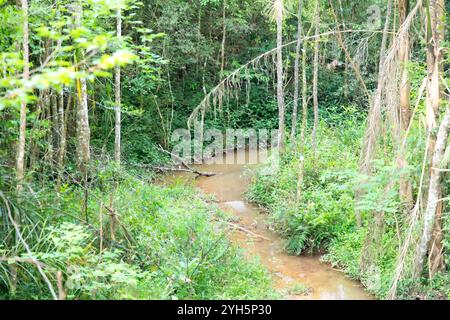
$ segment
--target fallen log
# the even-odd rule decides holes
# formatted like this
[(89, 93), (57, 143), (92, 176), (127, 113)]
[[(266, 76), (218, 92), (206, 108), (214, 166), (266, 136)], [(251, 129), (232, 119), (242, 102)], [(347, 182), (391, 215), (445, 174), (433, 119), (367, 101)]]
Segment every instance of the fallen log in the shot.
[(207, 172), (203, 172), (196, 169), (190, 166), (177, 155), (170, 152), (159, 146), (159, 149), (163, 152), (171, 156), (179, 161), (181, 165), (184, 169), (172, 170), (175, 171), (187, 171), (196, 174), (200, 176), (204, 176), (209, 177), (214, 176), (217, 174), (215, 173)]
[(251, 236), (263, 239), (269, 241), (271, 241), (272, 240), (268, 238), (261, 235), (255, 233), (237, 224), (226, 221), (223, 221), (227, 224), (233, 227), (238, 229), (239, 230), (251, 235)]

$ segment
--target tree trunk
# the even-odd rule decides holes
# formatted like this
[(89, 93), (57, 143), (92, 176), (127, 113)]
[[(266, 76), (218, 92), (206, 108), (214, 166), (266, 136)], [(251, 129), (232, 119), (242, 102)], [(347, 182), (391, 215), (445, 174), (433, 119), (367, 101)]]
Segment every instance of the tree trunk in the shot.
[[(16, 166), (16, 177), (17, 181), (16, 190), (19, 196), (23, 188), (24, 176), (24, 162), (25, 154), (26, 132), (26, 127), (27, 105), (26, 101), (22, 101), (20, 107), (20, 116), (19, 139), (17, 147)], [(30, 78), (29, 62), (29, 37), (28, 14), (28, 0), (20, 0), (23, 17), (23, 41), (22, 45), (23, 49), (23, 73), (22, 77), (25, 82)], [(10, 267), (11, 277), (11, 292), (13, 296), (15, 295), (17, 280), (17, 265), (13, 263)], [(14, 221), (17, 226), (20, 226), (20, 219), (19, 210), (15, 210), (14, 217)], [(15, 242), (18, 243), (19, 239), (18, 233), (16, 231), (15, 238)]]
[[(121, 70), (120, 66), (116, 66), (115, 71), (115, 160), (117, 164), (120, 164), (121, 158)], [(122, 24), (121, 11), (120, 7), (117, 11), (117, 26), (116, 24), (117, 30), (117, 37), (120, 42), (122, 35)]]
[[(348, 96), (348, 91), (349, 87), (348, 80), (348, 64), (349, 64), (346, 56), (345, 55), (345, 60), (344, 79), (344, 87), (343, 85), (344, 92), (344, 96), (347, 100)], [(339, 6), (342, 24), (344, 30), (346, 30), (345, 17), (343, 8), (341, 0), (338, 1)]]
[(297, 183), (297, 201), (299, 201), (301, 196), (302, 191), (302, 187), (304, 172), (304, 167), (305, 155), (304, 151), (306, 131), (308, 110), (307, 88), (306, 69), (306, 60), (307, 56), (306, 51), (306, 47), (304, 44), (302, 51), (302, 111), (303, 109), (302, 116), (302, 120), (299, 145), (300, 161), (298, 176)]
[(422, 233), (417, 250), (415, 261), (415, 276), (418, 277), (423, 269), (424, 262), (432, 236), (433, 228), (436, 222), (436, 211), (440, 202), (442, 202), (441, 192), (441, 178), (442, 172), (440, 168), (444, 155), (449, 134), (450, 122), (450, 105), (448, 105), (445, 114), (441, 123), (439, 129), (435, 145), (435, 149), (432, 162), (432, 168), (430, 176), (430, 182), (428, 192), (428, 197), (426, 209), (424, 215), (424, 224)]
[[(77, 148), (79, 169), (82, 175), (84, 186), (85, 200), (84, 198), (83, 210), (87, 221), (88, 219), (87, 197), (88, 193), (88, 176), (90, 157), (90, 131), (88, 113), (88, 105), (87, 86), (86, 79), (82, 78), (82, 79), (77, 80), (77, 132), (78, 144)], [(75, 6), (75, 23), (76, 27), (80, 27), (83, 10), (81, 3)], [(82, 56), (78, 58), (82, 61)]]
[[(401, 132), (405, 133), (408, 129), (411, 118), (410, 99), (410, 84), (407, 66), (408, 61), (409, 63), (410, 47), (409, 35), (408, 34), (400, 44), (398, 58), (401, 65), (401, 77), (399, 93), (400, 99), (400, 116)], [(412, 185), (408, 178), (408, 175), (402, 174), (400, 178), (400, 186), (399, 191), (400, 199), (407, 209), (411, 209), (413, 204)], [(399, 0), (398, 4), (399, 10), (400, 26), (403, 24), (409, 13), (410, 4), (408, 0)], [(407, 167), (407, 161), (404, 156), (403, 152), (400, 152), (397, 159), (400, 169), (403, 169)]]
[(302, 51), (302, 120), (300, 136), (300, 151), (302, 156), (304, 155), (304, 151), (306, 132), (307, 125), (308, 107), (308, 101), (307, 96), (308, 92), (307, 83), (306, 70), (307, 54), (306, 47), (304, 44)]
[(279, 131), (278, 142), (280, 154), (284, 154), (285, 144), (285, 111), (284, 92), (283, 69), (282, 45), (283, 43), (283, 0), (275, 0), (276, 21), (277, 27), (277, 95), (279, 118)]
[(222, 34), (221, 53), (221, 66), (220, 77), (222, 78), (224, 73), (225, 61), (225, 55), (226, 35), (226, 11), (227, 1), (225, 0), (223, 0), (223, 17)]
[[(414, 265), (414, 276), (419, 278), (424, 266), (424, 261), (429, 249), (430, 241), (433, 235), (433, 226), (435, 230), (434, 238), (438, 241), (441, 236), (441, 223), (443, 222), (438, 219), (441, 214), (437, 211), (440, 207), (441, 189), (440, 178), (441, 172), (436, 168), (439, 168), (440, 162), (439, 158), (443, 156), (448, 135), (449, 109), (448, 107), (438, 133), (437, 140), (434, 136), (433, 132), (437, 127), (437, 118), (439, 114), (440, 85), (439, 82), (439, 70), (441, 61), (440, 42), (442, 38), (439, 32), (439, 22), (442, 17), (443, 12), (439, 7), (440, 3), (436, 0), (430, 0), (425, 3), (425, 10), (427, 18), (426, 36), (427, 44), (427, 70), (428, 74), (427, 83), (426, 118), (427, 130), (430, 134), (429, 153), (432, 157), (428, 194), (427, 205), (424, 215), (424, 223), (421, 237), (417, 249)], [(442, 257), (435, 256), (443, 254), (434, 249), (430, 253), (430, 263), (440, 263)], [(440, 269), (435, 265), (433, 266), (429, 265), (430, 270)], [(431, 254), (435, 254), (432, 258)]]
[[(400, 97), (400, 114), (402, 130), (406, 130), (408, 128), (411, 116), (410, 103), (410, 86), (409, 77), (406, 64), (409, 62), (410, 46), (409, 35), (404, 38), (404, 41), (400, 42), (399, 53), (399, 59), (401, 66), (401, 80), (399, 93)], [(409, 5), (409, 0), (399, 0), (399, 11), (400, 25), (402, 25), (408, 15), (410, 6)]]
[[(434, 53), (435, 65), (433, 78), (431, 90), (437, 94), (437, 98), (433, 93), (434, 98), (430, 107), (434, 110), (436, 118), (439, 113), (439, 100), (442, 95), (441, 91), (444, 89), (440, 85), (440, 77), (443, 72), (442, 53), (440, 50), (440, 43), (444, 42), (445, 30), (445, 22), (444, 15), (445, 5), (444, 0), (434, 0), (431, 9), (431, 14), (433, 22), (432, 25), (435, 26), (433, 30), (433, 40), (435, 44)], [(431, 277), (438, 271), (444, 269), (445, 263), (443, 245), (443, 202), (441, 201), (437, 204), (436, 213), (429, 256), (429, 273)], [(440, 199), (442, 197), (442, 187), (440, 184), (437, 190)], [(430, 62), (433, 58), (430, 50), (429, 54)], [(435, 142), (433, 138), (433, 145)]]
[(314, 44), (314, 55), (313, 70), (314, 68), (313, 75), (313, 99), (314, 121), (312, 133), (312, 144), (313, 154), (315, 158), (317, 147), (317, 133), (319, 122), (319, 116), (318, 93), (318, 78), (319, 56), (319, 38), (318, 36), (320, 32), (320, 7), (319, 2), (320, 1), (316, 0), (315, 15), (314, 19), (315, 29), (315, 36), (316, 36)]
[[(27, 105), (26, 101), (22, 101), (20, 108), (20, 121), (19, 138), (17, 148), (16, 165), (16, 169), (17, 189), (19, 192), (22, 190), (24, 175), (24, 161), (25, 153), (26, 131), (26, 123)], [(21, 0), (21, 5), (23, 16), (23, 45), (22, 43), (23, 51), (23, 80), (27, 81), (30, 77), (29, 62), (29, 39), (28, 16), (28, 0)]]
[(299, 70), (300, 56), (300, 52), (302, 45), (302, 20), (303, 4), (303, 0), (299, 0), (298, 11), (298, 18), (297, 37), (296, 52), (294, 66), (294, 91), (293, 110), (292, 117), (291, 140), (295, 141), (296, 132), (297, 126), (298, 104), (299, 94)]
[[(57, 192), (59, 192), (61, 184), (62, 175), (64, 166), (64, 161), (66, 150), (67, 140), (66, 135), (67, 137), (66, 120), (66, 113), (64, 110), (64, 91), (63, 89), (59, 95), (58, 106), (59, 138), (58, 157), (57, 161), (58, 171), (58, 175), (56, 188)], [(68, 96), (67, 103), (68, 107), (67, 108), (69, 112), (70, 106), (70, 93)]]
[(58, 149), (59, 141), (59, 136), (58, 138), (59, 133), (58, 108), (58, 102), (56, 92), (52, 90), (50, 99), (51, 107), (51, 117), (52, 127), (53, 127), (50, 141), (49, 146), (49, 156), (48, 156), (51, 164), (54, 164), (57, 158), (57, 154), (56, 150)]

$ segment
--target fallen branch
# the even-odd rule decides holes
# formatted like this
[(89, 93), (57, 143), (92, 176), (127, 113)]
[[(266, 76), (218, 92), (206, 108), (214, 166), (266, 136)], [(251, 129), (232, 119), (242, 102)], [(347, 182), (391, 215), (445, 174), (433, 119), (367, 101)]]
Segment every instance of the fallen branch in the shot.
[(202, 172), (192, 167), (191, 167), (177, 155), (170, 152), (159, 146), (159, 149), (163, 152), (171, 156), (180, 162), (180, 163), (185, 169), (186, 170), (192, 173), (194, 173), (200, 176), (204, 176), (209, 177), (217, 175), (215, 174), (217, 173), (206, 172)]
[(232, 223), (227, 221), (223, 221), (228, 225), (238, 229), (239, 230), (249, 234), (255, 237), (256, 237), (269, 241), (271, 241), (272, 240), (268, 238), (261, 235), (255, 233), (237, 224)]
[(184, 168), (174, 167), (167, 167), (153, 166), (152, 168), (157, 171), (162, 172), (187, 172), (192, 173), (192, 171), (188, 169)]

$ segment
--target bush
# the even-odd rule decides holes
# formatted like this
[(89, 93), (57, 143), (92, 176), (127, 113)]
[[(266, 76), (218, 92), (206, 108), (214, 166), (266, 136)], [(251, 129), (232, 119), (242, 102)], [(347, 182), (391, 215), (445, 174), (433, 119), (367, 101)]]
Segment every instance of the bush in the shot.
[[(247, 197), (264, 208), (269, 212), (272, 227), (285, 239), (287, 252), (298, 255), (306, 251), (326, 251), (323, 260), (343, 269), (349, 276), (360, 281), (371, 293), (380, 298), (385, 298), (390, 288), (404, 234), (410, 225), (409, 216), (405, 212), (398, 195), (398, 186), (401, 174), (420, 173), (422, 157), (411, 151), (409, 167), (399, 172), (397, 164), (392, 164), (392, 159), (378, 159), (373, 162), (374, 173), (370, 176), (363, 176), (358, 173), (358, 152), (362, 135), (362, 131), (350, 114), (345, 117), (345, 124), (340, 124), (338, 129), (333, 126), (340, 122), (333, 118), (330, 126), (322, 122), (319, 134), (319, 146), (316, 156), (311, 153), (312, 147), (308, 141), (305, 146), (304, 175), (300, 196), (297, 198), (297, 184), (300, 167), (300, 155), (295, 148), (287, 149), (278, 172), (271, 172), (266, 164), (259, 169), (252, 182)], [(418, 281), (412, 279), (410, 270), (405, 270), (403, 277), (398, 286), (398, 299), (445, 299), (449, 297), (449, 273), (444, 271), (430, 279), (425, 276)], [(367, 242), (374, 219), (374, 212), (383, 213), (383, 233), (373, 263), (369, 266), (361, 267), (362, 255), (374, 246)], [(356, 228), (355, 213), (357, 209), (362, 216), (363, 224), (362, 228)], [(409, 138), (419, 145), (423, 144), (420, 136), (413, 132)], [(449, 219), (444, 219), (444, 235), (448, 234)], [(354, 200), (356, 188), (363, 191), (358, 201)], [(443, 248), (448, 249), (449, 244), (445, 236)], [(389, 140), (385, 146), (389, 149)], [(407, 260), (412, 260), (409, 253)], [(417, 178), (421, 174), (413, 174)], [(413, 185), (418, 183), (412, 179)]]
[[(225, 219), (224, 213), (209, 204), (193, 189), (183, 185), (166, 187), (146, 183), (122, 172), (120, 186), (108, 189), (101, 182), (102, 188), (92, 189), (89, 194), (89, 223), (83, 223), (81, 216), (84, 192), (78, 186), (64, 185), (58, 199), (50, 199), (47, 195), (54, 193), (42, 190), (31, 203), (40, 203), (39, 207), (21, 208), (22, 212), (39, 211), (37, 216), (50, 218), (41, 220), (33, 230), (22, 229), (35, 256), (46, 265), (44, 271), (56, 288), (56, 273), (61, 270), (64, 279), (63, 283), (69, 299), (259, 299), (277, 296), (271, 292), (271, 278), (258, 262), (246, 260), (238, 249), (231, 245), (225, 236), (220, 223), (214, 220)], [(45, 284), (33, 265), (19, 262), (19, 278), (15, 298), (30, 299), (46, 299), (51, 297)], [(0, 296), (7, 297), (10, 289), (8, 262), (0, 262)], [(0, 256), (15, 256), (4, 247), (0, 246)], [(98, 174), (100, 180), (108, 179), (109, 173)], [(28, 258), (26, 252), (19, 248), (19, 257)], [(111, 212), (117, 214), (117, 219), (112, 227)], [(102, 223), (99, 222), (103, 203)], [(100, 229), (104, 240), (100, 244)]]
[(273, 226), (286, 240), (286, 249), (291, 253), (299, 255), (305, 250), (316, 251), (326, 248), (330, 242), (339, 234), (347, 232), (354, 228), (354, 206), (352, 185), (347, 182), (355, 176), (351, 170), (356, 167), (357, 155), (347, 148), (343, 148), (339, 140), (343, 133), (336, 134), (332, 129), (323, 126), (319, 134), (321, 139), (316, 157), (310, 152), (312, 146), (306, 145), (304, 177), (300, 199), (296, 199), (299, 167), (299, 155), (296, 150), (289, 150), (284, 157), (282, 166), (277, 174), (267, 174), (262, 168), (256, 175), (249, 189), (247, 196), (250, 200), (266, 208), (271, 214), (271, 221)]

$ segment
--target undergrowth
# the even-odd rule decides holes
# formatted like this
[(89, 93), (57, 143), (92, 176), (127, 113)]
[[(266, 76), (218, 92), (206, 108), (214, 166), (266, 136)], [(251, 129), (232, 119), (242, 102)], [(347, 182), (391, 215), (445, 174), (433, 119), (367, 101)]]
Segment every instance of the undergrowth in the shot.
[[(351, 113), (342, 117), (346, 123), (335, 126), (321, 122), (317, 154), (313, 155), (311, 143), (306, 140), (304, 159), (304, 176), (300, 194), (297, 195), (301, 156), (296, 145), (289, 148), (283, 156), (278, 171), (274, 171), (271, 163), (264, 165), (258, 169), (247, 194), (248, 199), (266, 209), (269, 213), (271, 226), (285, 239), (285, 247), (288, 252), (295, 255), (314, 252), (325, 253), (322, 259), (342, 269), (350, 277), (361, 281), (369, 291), (379, 298), (385, 298), (391, 285), (400, 246), (409, 223), (408, 217), (398, 198), (397, 186), (401, 173), (407, 174), (412, 172), (419, 177), (421, 161), (420, 153), (412, 151), (409, 160), (410, 166), (404, 172), (400, 172), (396, 166), (389, 161), (389, 142), (384, 146), (386, 158), (374, 161), (375, 172), (372, 177), (363, 176), (358, 173), (358, 156), (363, 130)], [(425, 275), (418, 281), (413, 281), (407, 273), (399, 284), (398, 298), (409, 299), (450, 299), (450, 276), (448, 272), (441, 272), (431, 279)], [(384, 229), (378, 256), (373, 266), (367, 270), (361, 267), (361, 255), (367, 250), (366, 235), (372, 231), (369, 227), (373, 220), (371, 212), (384, 212)], [(416, 150), (422, 150), (423, 143), (413, 131), (410, 140), (416, 144)], [(357, 210), (361, 213), (364, 223), (362, 227), (357, 228), (355, 216)], [(357, 188), (364, 191), (362, 197), (356, 202), (355, 193)], [(449, 222), (447, 218), (444, 224), (447, 235)], [(394, 183), (392, 188), (387, 187), (389, 183)], [(449, 243), (444, 243), (446, 251)], [(417, 186), (417, 181), (413, 181), (413, 185)]]
[[(278, 294), (272, 293), (270, 276), (257, 261), (248, 261), (226, 238), (217, 217), (226, 218), (217, 208), (210, 205), (193, 188), (182, 185), (158, 186), (124, 173), (119, 174), (120, 183), (111, 183), (111, 172), (118, 176), (116, 169), (99, 172), (95, 187), (89, 191), (88, 223), (82, 209), (84, 192), (79, 186), (67, 183), (63, 185), (58, 195), (44, 188), (33, 192), (19, 201), (11, 196), (8, 202), (11, 208), (22, 215), (21, 230), (35, 257), (45, 266), (44, 270), (56, 292), (57, 274), (59, 270), (62, 274), (62, 283), (68, 299), (249, 299), (276, 298)], [(30, 258), (21, 245), (8, 246), (12, 233), (3, 228), (3, 241), (0, 245), (0, 256), (11, 257), (9, 261), (0, 261), (0, 297), (20, 299), (52, 299), (48, 289), (33, 264), (15, 260), (13, 257)], [(14, 262), (18, 269), (18, 280), (14, 292), (9, 269)], [(0, 213), (3, 219), (6, 214), (6, 206), (2, 203)]]

